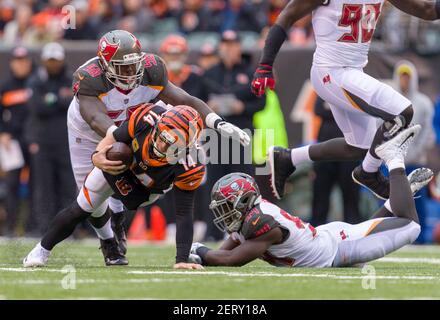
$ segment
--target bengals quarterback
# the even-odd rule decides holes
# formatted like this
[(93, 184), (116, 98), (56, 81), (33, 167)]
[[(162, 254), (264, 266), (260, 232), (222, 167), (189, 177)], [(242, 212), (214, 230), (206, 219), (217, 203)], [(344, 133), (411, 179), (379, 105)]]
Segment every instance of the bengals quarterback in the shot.
[[(168, 81), (166, 67), (162, 59), (154, 54), (143, 52), (139, 40), (132, 34), (123, 30), (114, 30), (107, 33), (99, 40), (97, 56), (87, 61), (75, 71), (73, 83), (74, 97), (71, 102), (68, 112), (68, 128), (70, 153), (72, 166), (78, 189), (82, 186), (86, 177), (93, 168), (91, 156), (100, 140), (108, 133), (114, 130), (142, 105), (149, 102), (163, 101), (167, 104), (176, 105), (188, 105), (196, 109), (201, 115), (207, 127), (218, 130), (221, 134), (240, 140), (242, 144), (249, 144), (249, 136), (239, 128), (223, 120), (217, 115), (201, 100), (187, 93)], [(118, 214), (124, 211), (123, 203), (112, 197), (101, 205), (112, 209), (105, 214), (105, 218), (100, 216), (101, 207), (96, 214), (92, 213), (89, 219), (99, 238), (107, 243), (116, 242), (124, 255), (126, 250), (126, 238), (123, 226), (124, 214)], [(117, 171), (126, 169), (118, 162), (106, 160), (105, 164), (110, 170)]]
[[(201, 161), (203, 153), (199, 155), (197, 141), (204, 125), (202, 118), (196, 110), (186, 105), (175, 106), (165, 105), (162, 101), (155, 104), (144, 104), (131, 113), (130, 118), (113, 131), (108, 131), (105, 138), (100, 141), (92, 158), (95, 168), (88, 174), (76, 200), (71, 206), (59, 212), (52, 222), (50, 227), (42, 239), (23, 261), (25, 267), (41, 266), (45, 265), (54, 246), (71, 235), (77, 224), (86, 219), (93, 213), (98, 220), (104, 217), (107, 209), (103, 204), (112, 196), (122, 202), (124, 206), (131, 210), (150, 204), (174, 187), (176, 199), (176, 223), (177, 227), (176, 242), (177, 251), (175, 268), (198, 268), (202, 266), (187, 263), (193, 236), (193, 208), (195, 191), (201, 183), (205, 173), (205, 168)], [(112, 167), (107, 165), (106, 154), (114, 142), (122, 142), (130, 146), (134, 155), (133, 164), (124, 170), (114, 171)], [(124, 265), (128, 262), (116, 243), (101, 241), (101, 248), (104, 255), (106, 265)]]

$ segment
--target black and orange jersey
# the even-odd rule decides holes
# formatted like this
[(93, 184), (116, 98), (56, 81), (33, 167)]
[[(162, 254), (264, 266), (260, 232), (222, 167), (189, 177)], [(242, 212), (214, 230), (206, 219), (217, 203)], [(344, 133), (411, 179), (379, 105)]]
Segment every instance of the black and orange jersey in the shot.
[(135, 162), (131, 169), (136, 175), (142, 175), (143, 184), (149, 188), (151, 193), (163, 193), (169, 190), (172, 184), (180, 189), (189, 191), (197, 189), (202, 182), (205, 172), (205, 166), (192, 157), (195, 153), (188, 154), (186, 159), (180, 161), (176, 164), (170, 164), (165, 160), (160, 160), (151, 158), (149, 153), (154, 127), (156, 123), (162, 114), (167, 111), (167, 106), (159, 104), (146, 104), (139, 108), (130, 116), (129, 120), (125, 122), (117, 129), (113, 133), (116, 141), (123, 142), (131, 146), (134, 154)]

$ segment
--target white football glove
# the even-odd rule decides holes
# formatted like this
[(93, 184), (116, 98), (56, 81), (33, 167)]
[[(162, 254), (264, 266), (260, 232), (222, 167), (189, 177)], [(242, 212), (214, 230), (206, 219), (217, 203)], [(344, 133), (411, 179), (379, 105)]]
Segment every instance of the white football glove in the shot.
[(238, 127), (230, 123), (225, 121), (220, 121), (222, 122), (219, 122), (216, 129), (218, 130), (221, 135), (227, 137), (231, 137), (232, 139), (240, 142), (242, 146), (248, 146), (250, 142), (250, 138), (248, 134)]

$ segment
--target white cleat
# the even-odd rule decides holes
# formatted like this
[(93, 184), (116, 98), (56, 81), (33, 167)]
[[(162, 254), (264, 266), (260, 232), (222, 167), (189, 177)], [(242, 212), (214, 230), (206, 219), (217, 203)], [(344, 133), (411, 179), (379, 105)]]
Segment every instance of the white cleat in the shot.
[(406, 129), (402, 131), (393, 138), (376, 147), (375, 150), (376, 154), (386, 163), (392, 159), (401, 157), (402, 159), (405, 157), (410, 144), (412, 143), (415, 137), (419, 132), (421, 130), (421, 126), (417, 124)]
[(413, 194), (414, 195), (424, 187), (433, 179), (434, 175), (433, 171), (428, 168), (422, 167), (412, 171), (408, 176), (408, 182), (409, 180), (411, 190)]
[(23, 267), (27, 268), (34, 267), (40, 267), (45, 266), (48, 260), (50, 255), (50, 251), (47, 250), (42, 247), (40, 243), (38, 243), (32, 250), (23, 260)]

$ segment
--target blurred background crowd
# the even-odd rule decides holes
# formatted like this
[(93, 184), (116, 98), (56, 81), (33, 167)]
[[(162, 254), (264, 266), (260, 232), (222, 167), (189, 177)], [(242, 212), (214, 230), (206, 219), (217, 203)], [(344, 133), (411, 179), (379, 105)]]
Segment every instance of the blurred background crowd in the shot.
[[(96, 47), (99, 37), (113, 29), (124, 29), (137, 35), (145, 50), (159, 53), (167, 63), (170, 81), (203, 100), (229, 121), (243, 128), (256, 129), (252, 153), (253, 165), (233, 164), (223, 165), (209, 164), (206, 182), (198, 192), (195, 216), (195, 240), (221, 240), (224, 235), (214, 228), (208, 207), (210, 187), (222, 175), (235, 171), (252, 173), (255, 166), (263, 166), (268, 142), (264, 138), (264, 130), (275, 129), (274, 144), (288, 147), (298, 146), (298, 140), (288, 139), (288, 115), (284, 112), (277, 92), (268, 90), (264, 99), (258, 99), (249, 92), (255, 62), (247, 50), (263, 48), (266, 33), (288, 0), (3, 0), (0, 4), (0, 50), (6, 52), (0, 86), (0, 236), (38, 236), (45, 231), (52, 217), (75, 198), (76, 189), (71, 170), (67, 138), (66, 115), (72, 96), (71, 84), (72, 73), (81, 63), (73, 65), (67, 57), (69, 48), (78, 50), (82, 45)], [(293, 191), (280, 204), (291, 212), (316, 225), (337, 219), (356, 224), (366, 218), (381, 204), (351, 181), (351, 172), (357, 163), (322, 163), (300, 169), (287, 186)], [(412, 101), (415, 111), (415, 121), (423, 125), (423, 131), (407, 159), (408, 170), (418, 166), (430, 166), (437, 174), (440, 170), (440, 99), (421, 93), (418, 88), (419, 80), (417, 68), (410, 61), (400, 61), (394, 65), (394, 76), (389, 82)], [(404, 14), (386, 4), (375, 33), (374, 47), (393, 53), (412, 52), (416, 57), (440, 55), (440, 24), (421, 21)], [(129, 235), (136, 239), (173, 240), (175, 233), (172, 192), (155, 206), (139, 211), (128, 220)], [(432, 242), (435, 226), (440, 233), (440, 177), (417, 198), (417, 208), (426, 231), (419, 239), (419, 243)], [(318, 120), (313, 141), (321, 141), (342, 136), (325, 102), (315, 96), (310, 113)], [(314, 41), (310, 15), (290, 28), (287, 47), (313, 49)], [(275, 201), (268, 189), (267, 176), (256, 176), (265, 198)], [(92, 234), (85, 223), (74, 235), (80, 237)]]

